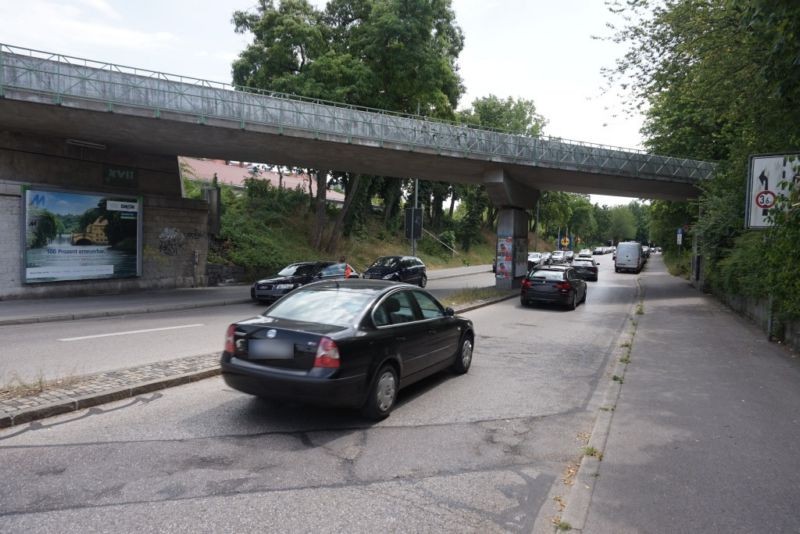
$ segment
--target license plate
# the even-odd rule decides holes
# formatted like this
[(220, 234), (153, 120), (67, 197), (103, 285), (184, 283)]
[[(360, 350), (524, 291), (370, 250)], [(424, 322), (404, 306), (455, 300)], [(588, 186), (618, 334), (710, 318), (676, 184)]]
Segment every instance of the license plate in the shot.
[(268, 339), (257, 339), (249, 341), (248, 348), (248, 355), (249, 359), (291, 359), (294, 355), (294, 347), (293, 343), (287, 341)]

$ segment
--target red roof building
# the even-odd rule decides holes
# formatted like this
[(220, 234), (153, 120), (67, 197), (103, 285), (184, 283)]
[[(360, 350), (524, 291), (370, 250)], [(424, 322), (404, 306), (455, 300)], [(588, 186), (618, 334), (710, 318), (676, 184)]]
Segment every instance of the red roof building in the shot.
[[(305, 174), (284, 173), (281, 179), (278, 173), (267, 169), (265, 165), (234, 162), (227, 162), (223, 160), (193, 158), (180, 156), (179, 163), (182, 167), (187, 165), (191, 178), (211, 183), (215, 174), (219, 183), (228, 185), (237, 188), (244, 188), (244, 179), (252, 177), (251, 171), (254, 167), (260, 169), (256, 178), (268, 181), (275, 187), (281, 186), (285, 189), (293, 189), (300, 188), (307, 193), (310, 186), (314, 195), (316, 194), (316, 181)], [(336, 191), (328, 190), (326, 197), (329, 202), (344, 203), (344, 195)]]

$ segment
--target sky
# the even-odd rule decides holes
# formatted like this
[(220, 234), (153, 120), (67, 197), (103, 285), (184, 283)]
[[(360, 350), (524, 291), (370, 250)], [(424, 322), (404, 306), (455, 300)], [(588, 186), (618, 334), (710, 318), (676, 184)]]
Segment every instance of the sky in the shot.
[[(611, 42), (591, 39), (609, 34), (605, 23), (614, 21), (601, 0), (452, 0), (457, 22), (465, 35), (465, 45), (457, 63), (467, 91), (458, 107), (466, 108), (474, 99), (490, 95), (533, 100), (539, 113), (548, 120), (544, 134), (573, 140), (629, 148), (641, 148), (641, 116), (628, 117), (617, 94), (601, 90), (606, 85), (600, 69), (612, 67), (624, 51)], [(0, 5), (0, 43), (163, 72), (222, 82), (231, 82), (231, 63), (252, 37), (235, 33), (230, 19), (234, 10), (255, 10), (255, 0), (1, 0)], [(628, 198), (592, 195), (593, 202), (614, 205), (630, 202)], [(326, 0), (310, 0), (320, 8)]]

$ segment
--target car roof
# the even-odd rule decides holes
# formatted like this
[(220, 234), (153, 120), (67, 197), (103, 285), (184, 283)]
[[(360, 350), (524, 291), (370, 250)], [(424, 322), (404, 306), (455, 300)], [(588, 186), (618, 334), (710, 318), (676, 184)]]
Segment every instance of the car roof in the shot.
[(552, 266), (548, 266), (540, 268), (535, 269), (535, 271), (564, 271), (572, 267), (565, 265), (550, 265)]

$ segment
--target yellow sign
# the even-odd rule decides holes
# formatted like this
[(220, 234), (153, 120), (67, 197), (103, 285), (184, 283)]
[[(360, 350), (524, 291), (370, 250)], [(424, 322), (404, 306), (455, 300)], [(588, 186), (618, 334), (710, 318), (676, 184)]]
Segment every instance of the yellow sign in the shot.
[(570, 242), (569, 238), (566, 236), (564, 236), (561, 240), (561, 245), (564, 246), (569, 246)]

